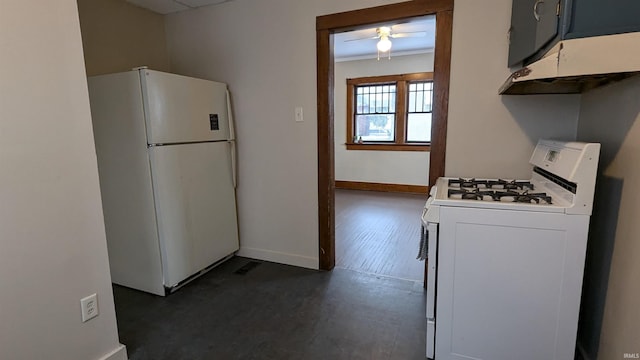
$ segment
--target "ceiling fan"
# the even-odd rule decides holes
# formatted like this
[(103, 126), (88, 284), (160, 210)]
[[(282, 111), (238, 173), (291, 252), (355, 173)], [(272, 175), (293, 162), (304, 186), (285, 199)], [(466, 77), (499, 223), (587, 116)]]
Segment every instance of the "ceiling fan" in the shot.
[(345, 42), (365, 40), (380, 39), (377, 44), (377, 48), (379, 52), (386, 52), (390, 50), (392, 45), (390, 38), (422, 37), (428, 36), (426, 31), (404, 32), (394, 33), (392, 27), (379, 27), (374, 30), (376, 30), (376, 36), (371, 37), (369, 36), (356, 38), (345, 40)]

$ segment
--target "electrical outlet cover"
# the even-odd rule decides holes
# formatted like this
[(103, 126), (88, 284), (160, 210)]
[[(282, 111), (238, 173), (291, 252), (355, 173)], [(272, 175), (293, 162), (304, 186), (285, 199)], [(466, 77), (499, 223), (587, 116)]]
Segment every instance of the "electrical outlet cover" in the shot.
[(85, 322), (99, 315), (97, 294), (95, 293), (82, 299), (81, 300), (81, 306), (82, 322)]

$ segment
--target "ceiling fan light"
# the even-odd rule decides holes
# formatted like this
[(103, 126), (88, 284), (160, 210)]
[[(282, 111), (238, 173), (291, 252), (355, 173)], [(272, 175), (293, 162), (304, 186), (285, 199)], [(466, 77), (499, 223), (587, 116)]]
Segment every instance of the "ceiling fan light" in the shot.
[(377, 44), (377, 49), (381, 52), (386, 52), (390, 50), (392, 45), (392, 44), (388, 37), (386, 36), (382, 36), (380, 40)]

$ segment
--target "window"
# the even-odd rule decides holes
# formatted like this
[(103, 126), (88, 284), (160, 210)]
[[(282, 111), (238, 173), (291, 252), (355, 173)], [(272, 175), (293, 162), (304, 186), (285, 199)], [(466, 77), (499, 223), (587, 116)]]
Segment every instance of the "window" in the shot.
[(415, 73), (409, 74), (347, 79), (347, 150), (391, 150), (428, 151), (431, 139), (431, 130), (433, 87), (432, 73)]

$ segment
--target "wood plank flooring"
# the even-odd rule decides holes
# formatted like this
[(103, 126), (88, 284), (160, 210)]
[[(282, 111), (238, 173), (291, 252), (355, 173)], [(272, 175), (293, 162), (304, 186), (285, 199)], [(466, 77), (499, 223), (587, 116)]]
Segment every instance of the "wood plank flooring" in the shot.
[(402, 279), (422, 281), (424, 276), (424, 262), (415, 259), (418, 253), (420, 230), (420, 217), (428, 195), (419, 195), (336, 189), (335, 194), (336, 222), (336, 267)]

